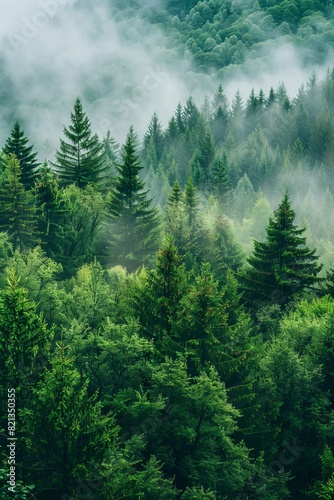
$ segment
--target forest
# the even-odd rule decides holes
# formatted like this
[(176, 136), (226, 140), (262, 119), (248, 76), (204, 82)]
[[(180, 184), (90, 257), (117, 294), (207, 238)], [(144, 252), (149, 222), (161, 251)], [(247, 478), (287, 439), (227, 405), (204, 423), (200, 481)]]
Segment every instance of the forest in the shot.
[[(117, 98), (117, 89), (107, 96), (103, 93), (115, 68), (107, 67), (59, 100), (54, 92), (47, 108), (46, 97), (20, 93), (20, 86), (7, 71), (6, 53), (0, 50), (0, 137), (7, 132), (0, 146), (0, 498), (20, 500), (131, 499), (230, 500), (334, 499), (334, 152), (334, 63), (319, 76), (312, 66), (329, 61), (334, 33), (334, 3), (315, 0), (203, 1), (119, 2), (106, 2), (105, 9), (122, 28), (138, 23), (139, 31), (127, 32), (128, 41), (148, 25), (148, 46), (154, 46), (158, 30), (171, 66), (184, 57), (184, 81), (199, 80), (201, 92), (194, 97), (191, 84), (165, 119), (160, 118), (158, 103), (143, 131), (139, 113), (154, 95), (148, 91), (143, 107), (131, 108), (102, 132), (95, 113)], [(248, 74), (251, 63), (268, 70), (266, 54), (272, 44), (294, 43), (310, 73), (292, 96), (283, 82), (273, 81), (267, 90), (255, 85), (245, 97), (236, 84), (231, 97), (225, 89), (236, 75)], [(51, 137), (38, 136), (35, 114), (69, 104), (63, 127), (44, 125)], [(172, 102), (159, 85), (154, 90), (162, 101)], [(72, 9), (87, 9), (90, 2), (84, 1)], [(212, 80), (206, 92), (204, 83)]]

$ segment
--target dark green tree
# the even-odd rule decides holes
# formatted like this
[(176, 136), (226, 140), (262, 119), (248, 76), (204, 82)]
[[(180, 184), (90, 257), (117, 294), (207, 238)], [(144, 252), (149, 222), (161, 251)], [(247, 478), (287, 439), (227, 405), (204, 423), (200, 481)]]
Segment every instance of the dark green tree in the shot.
[(20, 126), (19, 122), (16, 122), (10, 136), (7, 140), (3, 150), (6, 155), (14, 154), (19, 161), (21, 169), (21, 181), (26, 189), (32, 189), (37, 175), (37, 170), (40, 164), (36, 159), (37, 153), (33, 151), (33, 146), (28, 146), (28, 140)]
[(198, 159), (201, 170), (206, 184), (207, 184), (210, 176), (211, 170), (211, 166), (214, 159), (215, 153), (215, 146), (213, 138), (211, 132), (208, 130), (202, 140), (200, 140), (199, 147), (199, 152)]
[(164, 145), (164, 136), (162, 126), (156, 113), (154, 113), (149, 124), (148, 129), (144, 137), (142, 151), (142, 158), (144, 163), (147, 167), (152, 166), (154, 170), (157, 170), (158, 166), (162, 153)]
[(232, 206), (233, 198), (233, 194), (230, 180), (229, 179), (227, 173), (228, 160), (226, 152), (223, 152), (222, 157), (214, 161), (212, 166), (210, 183), (212, 192), (217, 199), (220, 204), (221, 202), (223, 209), (227, 214), (231, 210)]
[(61, 344), (57, 344), (57, 349), (52, 359), (50, 369), (46, 369), (42, 380), (35, 386), (30, 403), (21, 409), (22, 427), (22, 433), (21, 442), (25, 452), (25, 463), (29, 463), (29, 468), (25, 469), (25, 480), (34, 481), (39, 498), (58, 498), (63, 494), (63, 498), (74, 495), (78, 487), (78, 482), (83, 484), (88, 482), (93, 473), (101, 478), (102, 464), (108, 451), (113, 448), (118, 430), (112, 417), (102, 415), (102, 405), (96, 401), (97, 394), (90, 396), (87, 389), (88, 381), (80, 385), (80, 376), (74, 365), (74, 358), (69, 358), (66, 354), (66, 348)]
[(101, 183), (108, 169), (108, 162), (106, 158), (105, 147), (99, 140), (97, 134), (93, 135), (91, 129), (90, 121), (87, 116), (83, 111), (82, 104), (78, 97), (75, 102), (74, 109), (71, 115), (71, 123), (68, 128), (64, 127), (64, 133), (66, 140), (60, 139), (60, 149), (56, 151), (56, 161), (52, 164), (59, 177), (60, 184), (66, 186), (73, 183), (80, 188), (85, 187), (88, 183), (92, 183), (96, 184)]
[(186, 291), (188, 279), (184, 264), (171, 236), (167, 236), (158, 254), (155, 268), (146, 272), (144, 279), (143, 284), (135, 290), (135, 298), (136, 308), (145, 337), (154, 338), (155, 345), (162, 359), (167, 355), (174, 355), (176, 351), (182, 350), (173, 333), (181, 299)]
[(248, 258), (249, 267), (245, 268), (239, 275), (242, 289), (244, 293), (244, 298), (250, 307), (255, 307), (269, 303), (287, 304), (293, 296), (307, 288), (312, 288), (322, 280), (317, 276), (322, 267), (318, 262), (315, 250), (310, 250), (306, 245), (306, 238), (302, 236), (306, 229), (300, 229), (294, 224), (295, 213), (292, 209), (288, 194), (286, 192), (281, 202), (267, 226), (265, 242), (254, 241), (254, 254)]
[(142, 168), (136, 153), (137, 140), (132, 126), (123, 148), (123, 162), (117, 167), (118, 173), (111, 195), (109, 206), (110, 219), (112, 223), (110, 231), (112, 262), (126, 266), (131, 271), (143, 263), (158, 247), (159, 229), (158, 209), (152, 207), (152, 200), (147, 197), (148, 191), (144, 191), (144, 183), (138, 175)]
[(172, 189), (168, 197), (167, 202), (167, 206), (170, 207), (177, 207), (183, 200), (183, 194), (179, 184), (178, 180), (176, 180), (173, 185)]
[(27, 378), (34, 376), (34, 371), (38, 365), (38, 361), (42, 355), (46, 354), (49, 342), (52, 337), (52, 330), (48, 330), (46, 324), (43, 320), (42, 316), (36, 313), (37, 304), (28, 299), (28, 290), (20, 285), (20, 279), (13, 269), (9, 271), (7, 278), (7, 284), (0, 294), (0, 322), (1, 380), (6, 386), (14, 383), (13, 387), (18, 387), (20, 382), (27, 383)]

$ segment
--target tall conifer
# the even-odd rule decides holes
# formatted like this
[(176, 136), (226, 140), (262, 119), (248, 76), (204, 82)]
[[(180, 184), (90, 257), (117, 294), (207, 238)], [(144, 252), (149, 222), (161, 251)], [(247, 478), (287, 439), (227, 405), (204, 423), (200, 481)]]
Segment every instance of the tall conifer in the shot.
[(117, 167), (118, 175), (115, 181), (115, 186), (112, 192), (109, 208), (112, 225), (111, 232), (111, 254), (114, 262), (123, 265), (132, 270), (145, 261), (153, 251), (157, 250), (159, 233), (159, 221), (157, 209), (152, 207), (152, 200), (147, 197), (148, 191), (144, 190), (144, 183), (138, 175), (142, 168), (136, 153), (137, 140), (132, 126), (127, 136), (123, 151), (123, 162)]
[(89, 183), (100, 183), (108, 170), (108, 162), (106, 156), (104, 145), (99, 140), (97, 134), (92, 135), (90, 121), (87, 116), (83, 111), (82, 104), (79, 98), (77, 97), (71, 117), (71, 123), (68, 128), (64, 127), (64, 134), (67, 140), (60, 139), (60, 149), (56, 151), (56, 161), (52, 164), (59, 177), (60, 184), (65, 186), (74, 183), (80, 188), (84, 187)]
[(13, 128), (10, 136), (7, 140), (3, 150), (6, 155), (14, 154), (19, 161), (21, 169), (21, 181), (26, 189), (30, 189), (34, 187), (34, 183), (37, 175), (37, 170), (40, 164), (36, 160), (37, 153), (33, 151), (33, 146), (28, 146), (28, 140), (20, 126), (19, 122), (16, 122)]

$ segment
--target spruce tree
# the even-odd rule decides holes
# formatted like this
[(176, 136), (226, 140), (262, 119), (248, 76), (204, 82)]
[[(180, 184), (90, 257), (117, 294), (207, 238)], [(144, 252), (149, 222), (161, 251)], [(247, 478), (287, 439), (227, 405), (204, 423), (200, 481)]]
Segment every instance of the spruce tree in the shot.
[(106, 158), (105, 147), (99, 140), (97, 134), (92, 134), (90, 121), (87, 116), (83, 111), (82, 104), (79, 98), (77, 97), (71, 117), (71, 123), (68, 128), (64, 127), (64, 134), (67, 140), (60, 139), (60, 149), (56, 151), (56, 161), (52, 164), (59, 177), (60, 184), (66, 186), (73, 183), (80, 188), (85, 187), (88, 183), (92, 183), (96, 184), (101, 183), (108, 169), (108, 162)]
[(215, 146), (213, 138), (211, 132), (207, 131), (204, 137), (200, 142), (199, 147), (199, 154), (198, 159), (205, 183), (207, 183), (210, 175), (211, 167), (215, 154)]
[(231, 184), (226, 171), (227, 170), (228, 162), (227, 154), (224, 151), (221, 159), (217, 159), (213, 164), (211, 172), (211, 188), (212, 192), (217, 199), (223, 206), (224, 211), (228, 212), (231, 208), (233, 200), (233, 194)]
[(266, 242), (254, 241), (254, 254), (248, 258), (249, 267), (244, 269), (239, 275), (245, 301), (252, 307), (258, 307), (270, 303), (287, 304), (295, 294), (307, 288), (312, 288), (322, 280), (317, 276), (323, 266), (318, 264), (318, 258), (315, 254), (316, 250), (310, 250), (306, 245), (306, 238), (302, 236), (306, 229), (300, 229), (294, 224), (295, 214), (291, 207), (288, 192), (284, 196), (274, 215), (270, 218), (266, 231)]
[(158, 210), (152, 207), (152, 200), (147, 197), (148, 191), (144, 190), (144, 183), (138, 175), (142, 168), (136, 153), (137, 138), (131, 125), (123, 150), (123, 162), (117, 166), (118, 173), (112, 193), (109, 208), (112, 225), (111, 232), (111, 252), (113, 262), (126, 266), (130, 271), (142, 264), (157, 248), (157, 242), (159, 235), (159, 225)]
[(164, 136), (162, 126), (156, 113), (154, 113), (149, 124), (148, 129), (144, 137), (142, 151), (142, 158), (144, 163), (147, 167), (152, 166), (155, 171), (157, 170), (158, 166), (162, 153), (164, 145)]
[(20, 126), (19, 122), (16, 122), (13, 128), (10, 136), (7, 140), (3, 150), (6, 155), (14, 154), (19, 161), (21, 169), (21, 181), (26, 189), (32, 189), (37, 175), (37, 170), (40, 164), (36, 160), (37, 153), (33, 151), (33, 146), (28, 146), (28, 140)]
[(168, 208), (177, 207), (183, 200), (183, 194), (179, 184), (178, 180), (175, 180), (171, 191), (168, 197), (167, 204)]
[(10, 240), (15, 251), (17, 249), (21, 251), (25, 248), (30, 246), (34, 243), (34, 239), (36, 228), (35, 209), (33, 205), (33, 197), (30, 192), (26, 191), (21, 181), (21, 169), (19, 161), (15, 155), (10, 155), (5, 162), (5, 168), (0, 189), (0, 231), (7, 231)]

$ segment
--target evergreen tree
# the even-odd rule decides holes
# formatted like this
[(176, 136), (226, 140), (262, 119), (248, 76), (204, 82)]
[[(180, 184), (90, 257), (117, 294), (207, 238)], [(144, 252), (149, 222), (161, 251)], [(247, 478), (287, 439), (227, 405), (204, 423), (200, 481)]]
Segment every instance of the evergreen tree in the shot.
[(244, 129), (244, 104), (240, 94), (240, 91), (238, 90), (235, 95), (234, 99), (232, 100), (230, 112), (230, 128), (233, 135), (238, 138), (243, 135)]
[(157, 170), (160, 159), (162, 154), (164, 143), (164, 136), (161, 124), (156, 113), (154, 113), (148, 127), (148, 129), (144, 137), (143, 143), (142, 154), (143, 161), (146, 163), (147, 167), (152, 166), (154, 170)]
[(180, 127), (180, 125), (174, 115), (170, 120), (165, 134), (166, 145), (175, 149), (176, 149), (180, 136), (181, 132)]
[(33, 146), (28, 146), (28, 140), (25, 135), (18, 122), (16, 122), (10, 136), (7, 140), (3, 150), (6, 155), (14, 154), (19, 161), (21, 169), (21, 181), (26, 189), (32, 189), (37, 175), (37, 170), (40, 164), (36, 160), (37, 153), (33, 151)]
[(168, 197), (167, 204), (168, 207), (175, 207), (177, 208), (180, 203), (183, 199), (183, 194), (178, 181), (179, 180), (175, 180), (171, 191)]
[(115, 138), (111, 136), (110, 130), (108, 130), (106, 136), (102, 141), (106, 157), (107, 164), (107, 168), (103, 174), (104, 180), (103, 184), (104, 186), (104, 190), (112, 185), (114, 175), (114, 171), (118, 162), (119, 156), (119, 145), (115, 139)]
[(177, 106), (175, 113), (175, 118), (179, 133), (183, 133), (184, 132), (186, 127), (186, 123), (184, 117), (184, 112), (182, 107), (180, 103)]
[(198, 161), (202, 172), (205, 183), (207, 183), (211, 172), (211, 166), (214, 158), (215, 152), (215, 147), (213, 138), (211, 132), (207, 131), (204, 137), (200, 140), (199, 149)]
[(158, 253), (156, 265), (153, 270), (148, 270), (146, 274), (143, 286), (135, 291), (135, 296), (136, 309), (138, 312), (141, 326), (146, 337), (150, 338), (154, 337), (155, 347), (163, 360), (166, 355), (170, 356), (175, 355), (175, 352), (182, 350), (176, 341), (173, 331), (177, 317), (180, 301), (184, 294), (187, 286), (188, 279), (184, 264), (175, 245), (172, 237), (168, 235), (163, 243), (161, 248)]
[(36, 312), (37, 308), (37, 304), (28, 299), (28, 290), (20, 285), (20, 279), (12, 268), (8, 273), (6, 285), (0, 294), (0, 365), (1, 383), (8, 387), (14, 387), (19, 389), (20, 384), (28, 385), (28, 379), (34, 379), (34, 371), (38, 368), (41, 358), (47, 354), (49, 343), (52, 337), (52, 330), (48, 330), (46, 324), (43, 320), (42, 316)]
[(302, 236), (306, 229), (298, 229), (294, 223), (295, 214), (291, 207), (289, 197), (286, 192), (281, 202), (267, 226), (265, 243), (254, 241), (254, 254), (248, 258), (249, 267), (244, 269), (239, 275), (244, 297), (249, 306), (254, 307), (268, 303), (287, 304), (295, 294), (307, 288), (312, 288), (322, 280), (317, 275), (323, 266), (318, 264), (318, 258), (315, 254), (316, 250), (311, 250), (305, 246), (306, 238)]
[(226, 152), (224, 151), (221, 159), (214, 160), (211, 172), (211, 186), (212, 192), (220, 203), (221, 203), (225, 212), (228, 213), (231, 208), (233, 199), (233, 194), (231, 184), (227, 174), (228, 161)]
[(103, 463), (108, 451), (112, 450), (118, 430), (111, 417), (102, 415), (102, 408), (100, 403), (96, 401), (97, 395), (88, 396), (88, 380), (80, 385), (80, 376), (74, 365), (74, 358), (70, 358), (66, 355), (65, 348), (62, 344), (57, 344), (57, 349), (51, 362), (51, 368), (45, 371), (43, 379), (39, 382), (33, 392), (30, 402), (21, 410), (22, 420), (21, 442), (25, 449), (25, 463), (29, 463), (29, 467), (25, 469), (26, 479), (34, 482), (41, 498), (58, 498), (62, 495), (67, 498), (75, 494), (78, 487), (78, 480), (84, 484), (88, 482), (93, 473), (101, 474)]
[(186, 210), (185, 199), (185, 195), (181, 190), (180, 185), (176, 179), (167, 201), (166, 226), (166, 233), (172, 235), (176, 246), (183, 256), (186, 253), (190, 237), (190, 230)]
[(190, 226), (192, 226), (195, 221), (196, 215), (198, 212), (198, 199), (196, 195), (196, 189), (193, 183), (193, 181), (191, 177), (190, 177), (187, 182), (185, 188), (185, 192), (184, 190), (185, 197), (186, 213), (188, 217), (188, 221)]
[(249, 216), (252, 209), (256, 201), (256, 194), (253, 186), (247, 174), (245, 173), (238, 182), (235, 190), (234, 211), (235, 216), (241, 221), (245, 218)]
[(55, 231), (57, 223), (56, 218), (57, 204), (58, 182), (56, 175), (51, 169), (46, 162), (44, 162), (38, 173), (34, 190), (37, 208), (37, 214), (38, 230), (44, 243), (48, 248), (55, 236)]
[(104, 224), (106, 208), (102, 194), (88, 184), (83, 190), (73, 184), (59, 191), (56, 200), (56, 209), (54, 215), (55, 227), (54, 236), (49, 243), (48, 249), (51, 257), (62, 264), (64, 271), (67, 275), (71, 275), (79, 267), (86, 262), (91, 260), (97, 253), (97, 245), (100, 234), (104, 228)]
[(183, 110), (182, 118), (186, 128), (190, 130), (196, 130), (198, 126), (201, 116), (199, 111), (192, 97), (189, 97)]
[(118, 173), (112, 193), (109, 208), (112, 225), (111, 230), (111, 252), (113, 262), (123, 265), (131, 270), (137, 267), (145, 261), (157, 247), (157, 242), (159, 235), (159, 222), (157, 209), (151, 207), (153, 201), (147, 198), (148, 191), (144, 191), (144, 184), (138, 175), (142, 168), (136, 153), (136, 147), (137, 139), (131, 126), (123, 150), (123, 162), (117, 167)]
[(10, 155), (5, 162), (5, 168), (0, 189), (0, 231), (7, 231), (13, 246), (14, 250), (18, 249), (22, 251), (23, 249), (32, 245), (35, 241), (36, 222), (35, 215), (35, 209), (33, 205), (33, 198), (30, 192), (26, 191), (21, 181), (21, 168), (18, 160), (15, 155)]
[(89, 183), (100, 184), (108, 169), (108, 162), (106, 158), (105, 149), (104, 145), (99, 140), (97, 134), (92, 135), (89, 119), (83, 111), (82, 104), (79, 98), (77, 97), (71, 117), (72, 122), (68, 128), (64, 127), (64, 135), (68, 141), (60, 139), (60, 149), (56, 151), (56, 162), (52, 163), (59, 178), (60, 184), (66, 186), (73, 183), (80, 188), (84, 187)]
[(268, 97), (266, 101), (266, 106), (269, 108), (275, 104), (276, 100), (276, 95), (274, 90), (271, 86)]

